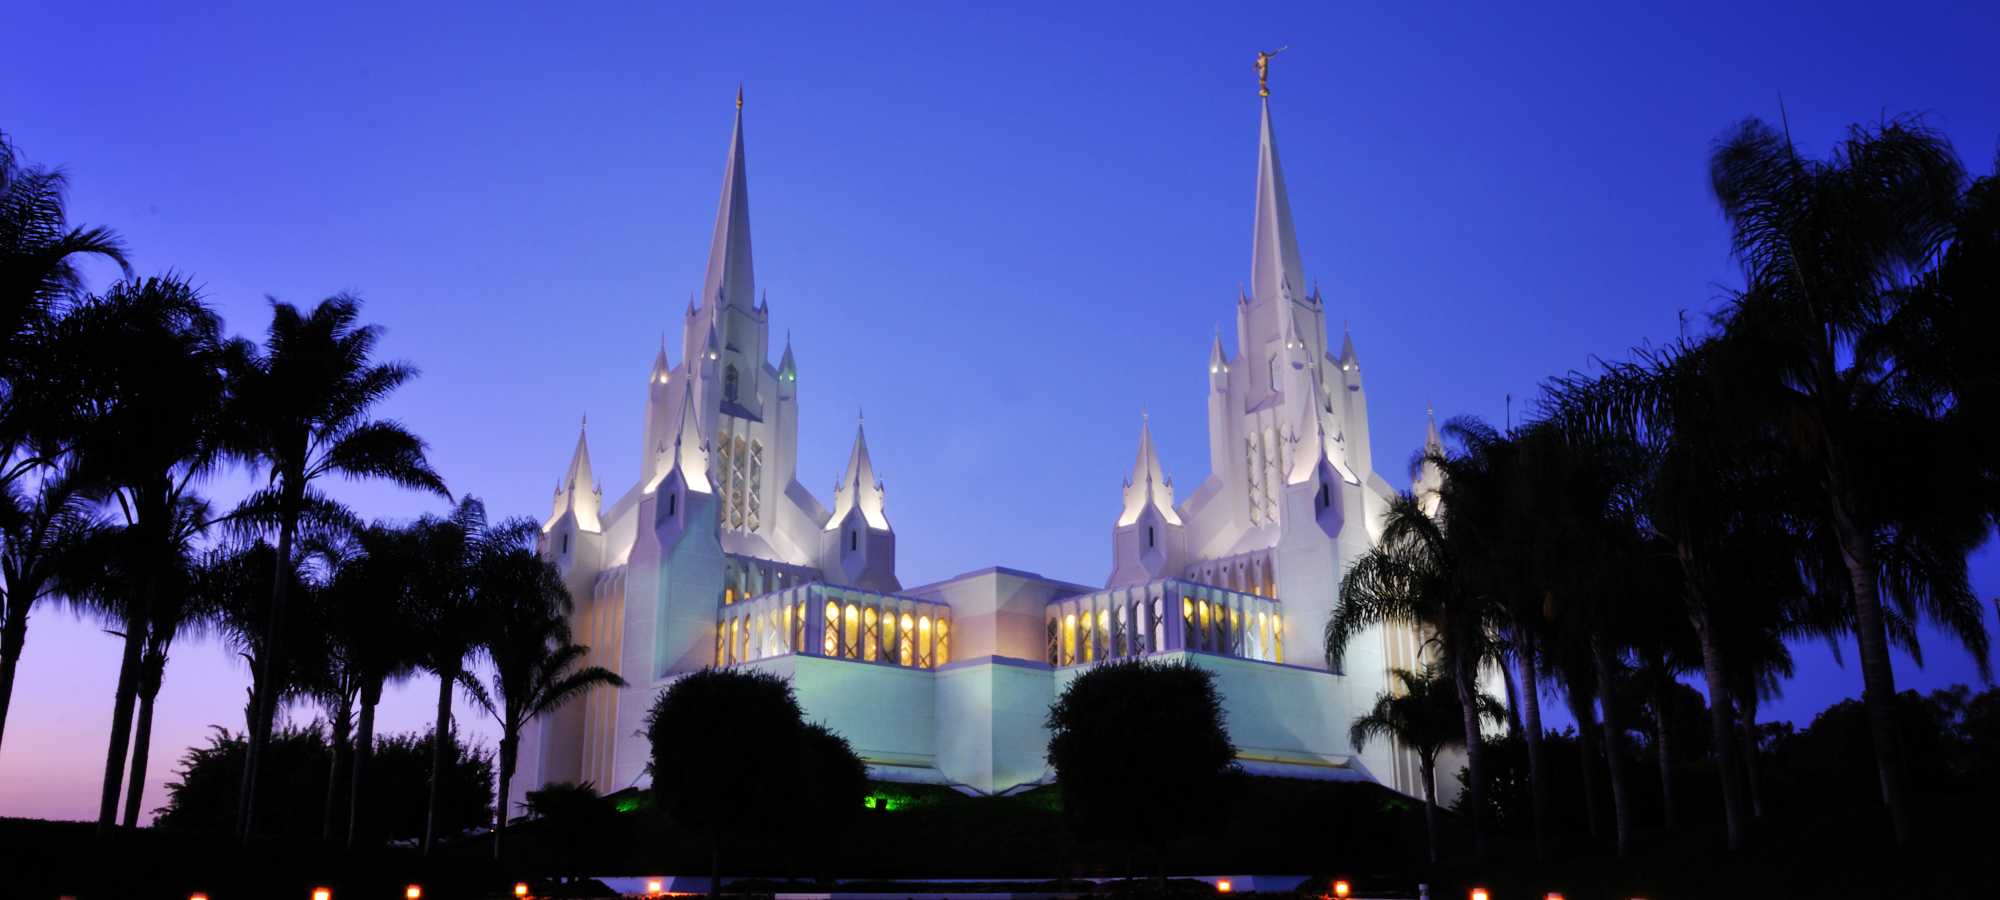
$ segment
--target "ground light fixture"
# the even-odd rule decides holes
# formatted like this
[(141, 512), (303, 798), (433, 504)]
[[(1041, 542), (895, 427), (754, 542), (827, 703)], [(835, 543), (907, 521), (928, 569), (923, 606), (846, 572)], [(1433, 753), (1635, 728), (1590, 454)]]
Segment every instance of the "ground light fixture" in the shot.
[(1545, 900), (1564, 900), (1563, 895), (1559, 892), (1550, 891), (1545, 896)]
[(1345, 880), (1335, 880), (1332, 885), (1332, 895), (1339, 900), (1345, 900), (1350, 896), (1351, 888), (1349, 882)]
[(332, 900), (332, 892), (330, 888), (326, 887), (315, 887), (311, 893), (312, 900)]
[(1484, 887), (1474, 887), (1470, 893), (1470, 900), (1490, 900), (1489, 892)]
[(1226, 879), (1222, 879), (1217, 881), (1215, 885), (1216, 890), (1220, 893), (1228, 893), (1232, 892), (1233, 888), (1232, 882)]
[(664, 891), (664, 882), (660, 879), (649, 879), (646, 883), (646, 890), (649, 895), (661, 895)]
[(513, 892), (514, 897), (527, 897), (529, 892), (529, 885), (525, 882), (518, 882), (514, 885)]
[(407, 900), (421, 900), (423, 894), (421, 886), (416, 884), (411, 884), (406, 887), (404, 895)]
[(208, 896), (204, 893), (200, 892), (194, 892), (189, 895), (189, 900), (208, 900)]

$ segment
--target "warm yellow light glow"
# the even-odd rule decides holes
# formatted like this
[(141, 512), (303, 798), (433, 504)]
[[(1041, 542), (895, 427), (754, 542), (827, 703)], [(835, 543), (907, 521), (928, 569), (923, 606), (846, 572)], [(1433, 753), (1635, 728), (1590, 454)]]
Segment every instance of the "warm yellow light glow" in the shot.
[(1489, 900), (1489, 894), (1487, 890), (1483, 888), (1476, 887), (1471, 890), (1470, 900)]
[(526, 882), (515, 883), (514, 890), (514, 896), (519, 897), (526, 897), (529, 892), (529, 886)]
[(1349, 896), (1351, 888), (1348, 882), (1344, 880), (1336, 880), (1333, 884), (1333, 893), (1335, 897), (1344, 900)]
[(1232, 883), (1228, 880), (1220, 880), (1216, 882), (1216, 890), (1221, 893), (1230, 893), (1233, 889)]
[(647, 893), (656, 895), (664, 892), (663, 881), (659, 879), (649, 879), (647, 882)]
[(1559, 892), (1548, 892), (1545, 896), (1545, 900), (1564, 900), (1563, 895)]
[(405, 888), (405, 896), (406, 900), (421, 900), (422, 894), (422, 889), (420, 885), (412, 884)]
[(318, 887), (313, 890), (312, 895), (312, 900), (331, 900), (332, 896), (331, 889), (324, 887)]
[(949, 636), (950, 626), (948, 620), (941, 618), (936, 622), (936, 644), (935, 659), (938, 666), (945, 666), (950, 660), (950, 651)]
[(190, 895), (189, 900), (208, 900), (206, 893), (196, 892)]

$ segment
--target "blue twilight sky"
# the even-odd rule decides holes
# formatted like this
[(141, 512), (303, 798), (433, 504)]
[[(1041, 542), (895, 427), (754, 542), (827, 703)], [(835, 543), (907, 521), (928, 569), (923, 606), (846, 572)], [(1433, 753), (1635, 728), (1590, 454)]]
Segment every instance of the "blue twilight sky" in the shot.
[[(998, 563), (1091, 583), (1108, 572), (1109, 530), (1144, 408), (1184, 496), (1206, 473), (1204, 358), (1248, 271), (1257, 112), (1252, 51), (1289, 44), (1272, 69), (1272, 103), (1305, 265), (1354, 337), (1368, 382), (1377, 465), (1398, 485), (1423, 433), (1424, 407), (1499, 420), (1546, 376), (1675, 332), (1678, 311), (1704, 312), (1738, 275), (1704, 174), (1710, 140), (1743, 116), (1777, 117), (1780, 94), (1801, 145), (1822, 154), (1848, 123), (1922, 110), (1979, 172), (1990, 171), (2000, 125), (1992, 52), (2000, 21), (1995, 4), (1668, 4), (1671, 10), (1460, 4), (1190, 4), (1185, 6), (746, 4), (315, 4), (312, 8), (19, 2), (0, 12), (11, 55), (0, 80), (0, 125), (31, 159), (68, 167), (74, 219), (118, 228), (142, 272), (188, 272), (238, 331), (261, 331), (267, 294), (300, 303), (351, 289), (387, 332), (383, 350), (425, 370), (387, 409), (426, 436), (449, 483), (506, 513), (542, 516), (586, 412), (596, 472), (613, 498), (636, 476), (643, 380), (656, 346), (700, 284), (736, 89), (743, 82), (758, 284), (769, 292), (774, 340), (790, 331), (802, 373), (801, 480), (823, 493), (844, 461), (856, 409), (864, 406), (908, 585)], [(84, 816), (93, 811), (116, 665), (115, 641), (92, 624), (52, 610), (34, 619), (0, 767), (0, 815)], [(243, 667), (212, 640), (179, 647), (163, 691), (147, 808), (160, 804), (173, 759), (213, 723), (241, 727)], [(1811, 646), (1774, 717), (1800, 717), (1859, 689), (1859, 674)], [(374, 485), (334, 487), (367, 515), (410, 517), (438, 502)], [(1904, 683), (1927, 687), (1976, 678), (1967, 654), (1941, 642)], [(421, 727), (433, 686), (417, 681), (391, 694), (384, 727)], [(1981, 595), (2000, 593), (2000, 553), (1976, 560)], [(242, 491), (240, 475), (213, 486), (222, 499)]]

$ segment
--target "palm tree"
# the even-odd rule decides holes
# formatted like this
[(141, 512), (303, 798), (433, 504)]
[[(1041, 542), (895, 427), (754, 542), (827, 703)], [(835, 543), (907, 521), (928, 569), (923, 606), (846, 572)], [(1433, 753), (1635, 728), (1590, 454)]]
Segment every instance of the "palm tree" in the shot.
[(4, 595), (4, 611), (0, 611), (0, 737), (4, 732), (19, 659), (24, 649), (30, 613), (38, 603), (58, 592), (65, 570), (81, 567), (101, 523), (72, 470), (67, 467), (47, 472), (32, 487), (17, 479), (0, 485), (0, 583), (0, 595)]
[(208, 627), (214, 610), (213, 596), (203, 589), (204, 576), (191, 543), (209, 526), (209, 504), (197, 498), (185, 498), (177, 512), (174, 533), (177, 559), (154, 596), (148, 619), (138, 687), (138, 705), (123, 823), (126, 828), (138, 827), (149, 755), (155, 701), (162, 684), (171, 646), (177, 637), (201, 632)]
[[(1726, 309), (1725, 334), (1751, 348), (1739, 387), (1780, 424), (1772, 430), (1794, 470), (1813, 479), (1817, 495), (1801, 512), (1837, 544), (1844, 564), (1880, 786), (1897, 841), (1908, 842), (1913, 828), (1895, 719), (1895, 689), (1884, 600), (1885, 592), (1952, 625), (1985, 667), (1986, 634), (1964, 628), (1977, 604), (1966, 585), (1965, 554), (1987, 535), (1990, 504), (1930, 501), (1981, 481), (1991, 469), (1972, 452), (1961, 424), (1947, 415), (1952, 385), (1921, 378), (1922, 357), (1934, 348), (1902, 315), (1915, 274), (1930, 266), (1948, 241), (1966, 176), (1948, 141), (1916, 120), (1896, 119), (1874, 127), (1855, 126), (1828, 161), (1802, 159), (1786, 135), (1753, 118), (1718, 140), (1711, 162), (1712, 183), (1719, 203), (1732, 225), (1734, 253), (1744, 266), (1746, 283)], [(1881, 546), (1909, 534), (1921, 535), (1927, 560), (1912, 583), (1885, 583)]]
[(1681, 604), (1699, 645), (1712, 722), (1711, 749), (1719, 769), (1728, 847), (1741, 850), (1748, 835), (1734, 734), (1734, 714), (1720, 623), (1726, 551), (1745, 523), (1774, 512), (1752, 502), (1766, 493), (1753, 488), (1769, 469), (1769, 449), (1755, 434), (1761, 411), (1743, 402), (1730, 374), (1737, 363), (1728, 344), (1708, 340), (1635, 351), (1633, 360), (1604, 363), (1604, 371), (1596, 376), (1574, 373), (1549, 381), (1543, 400), (1547, 417), (1567, 433), (1634, 449), (1633, 464), (1627, 471), (1632, 508), (1644, 541), (1668, 549), (1680, 572)]
[[(345, 521), (352, 516), (312, 486), (320, 477), (379, 478), (451, 498), (425, 457), (425, 443), (397, 422), (370, 418), (371, 409), (417, 373), (411, 365), (371, 361), (381, 330), (373, 325), (357, 325), (359, 302), (346, 295), (335, 295), (304, 313), (289, 304), (273, 301), (273, 317), (263, 349), (244, 353), (231, 379), (243, 431), (237, 436), (239, 452), (268, 470), (269, 486), (245, 500), (240, 514), (246, 520), (276, 531), (278, 558), (289, 561), (300, 521)], [(254, 830), (254, 805), (261, 752), (268, 742), (276, 697), (256, 697), (246, 754), (238, 831), (246, 840)], [(284, 566), (274, 580), (265, 659), (266, 681), (281, 663), (287, 596), (291, 581)]]
[[(414, 598), (416, 602), (420, 666), (438, 677), (439, 689), (433, 744), (433, 773), (443, 772), (452, 731), (452, 699), (455, 688), (464, 687), (472, 694), (481, 689), (467, 670), (484, 656), (488, 622), (504, 611), (516, 587), (501, 573), (507, 552), (532, 545), (538, 527), (531, 519), (517, 518), (489, 524), (483, 503), (467, 496), (445, 517), (422, 517), (414, 527), (422, 564), (415, 577)], [(443, 779), (433, 776), (431, 783), (423, 849), (427, 855), (435, 847), (438, 812), (442, 802)]]
[(508, 797), (517, 762), (521, 732), (532, 719), (548, 714), (599, 686), (621, 687), (626, 683), (616, 673), (598, 666), (577, 667), (586, 658), (590, 648), (573, 644), (567, 622), (571, 599), (556, 570), (529, 547), (517, 547), (502, 553), (486, 574), (490, 579), (512, 585), (511, 599), (491, 621), (483, 643), (493, 666), (490, 689), (474, 693), (475, 700), (501, 727), (494, 841), (494, 858), (500, 858), (503, 837), (509, 818)]
[(1324, 647), (1330, 666), (1338, 671), (1350, 639), (1368, 627), (1386, 623), (1409, 626), (1428, 634), (1424, 647), (1453, 678), (1457, 689), (1468, 762), (1468, 800), (1471, 807), (1475, 856), (1485, 856), (1483, 815), (1485, 774), (1477, 683), (1479, 666), (1495, 656), (1493, 614), (1486, 599), (1472, 591), (1444, 523), (1431, 518), (1416, 495), (1404, 492), (1391, 502), (1385, 514), (1380, 542), (1356, 560), (1341, 579), (1339, 602), (1325, 629)]
[[(1429, 858), (1433, 864), (1439, 860), (1440, 839), (1435, 784), (1435, 768), (1438, 755), (1448, 747), (1465, 745), (1466, 733), (1462, 725), (1459, 693), (1449, 676), (1433, 664), (1416, 673), (1398, 667), (1389, 671), (1396, 684), (1378, 696), (1370, 712), (1352, 721), (1349, 738), (1358, 753), (1371, 738), (1386, 737), (1417, 753), (1424, 787)], [(1505, 709), (1492, 698), (1482, 693), (1474, 695), (1478, 716), (1493, 723), (1504, 721)]]
[(114, 705), (99, 814), (100, 833), (114, 828), (151, 609), (176, 560), (177, 512), (193, 494), (193, 486), (221, 460), (220, 436), (226, 393), (224, 370), (226, 351), (219, 320), (186, 281), (170, 276), (116, 283), (101, 297), (77, 303), (58, 324), (56, 365), (66, 367), (65, 382), (76, 386), (73, 401), (75, 471), (117, 510), (128, 538), (122, 542), (131, 578), (124, 647)]
[(47, 330), (61, 305), (76, 298), (83, 283), (76, 262), (93, 256), (114, 262), (129, 275), (121, 241), (108, 229), (70, 227), (66, 220), (67, 177), (60, 171), (25, 164), (5, 134), (0, 132), (0, 384), (6, 388), (0, 391), (0, 486), (49, 461), (34, 452), (19, 460), (16, 452), (29, 433), (48, 424), (47, 417), (26, 409), (61, 400), (61, 393), (26, 390), (21, 381), (37, 376)]
[(418, 665), (420, 646), (414, 592), (425, 563), (416, 528), (375, 523), (356, 530), (333, 562), (326, 592), (328, 626), (343, 677), (350, 682), (358, 709), (347, 788), (347, 844), (357, 846), (363, 827), (365, 776), (374, 746), (375, 715), (386, 683), (408, 676)]

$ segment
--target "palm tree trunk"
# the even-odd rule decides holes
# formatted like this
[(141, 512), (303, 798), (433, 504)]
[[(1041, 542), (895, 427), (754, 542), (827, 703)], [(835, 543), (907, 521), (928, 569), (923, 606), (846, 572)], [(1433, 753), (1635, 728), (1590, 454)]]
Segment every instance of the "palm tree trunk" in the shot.
[(1460, 700), (1467, 755), (1468, 782), (1467, 795), (1473, 839), (1473, 851), (1475, 859), (1485, 859), (1486, 839), (1484, 825), (1484, 792), (1485, 782), (1483, 736), (1480, 729), (1477, 701), (1477, 688), (1474, 674), (1478, 659), (1470, 653), (1461, 653), (1455, 667), (1455, 680)]
[(1657, 671), (1652, 689), (1656, 736), (1655, 749), (1659, 764), (1663, 803), (1664, 824), (1669, 831), (1677, 828), (1675, 778), (1670, 736), (1669, 717), (1666, 706), (1669, 695), (1665, 688), (1664, 675)]
[(285, 609), (291, 577), (292, 548), (301, 498), (303, 487), (296, 478), (285, 477), (276, 556), (277, 562), (265, 638), (260, 661), (262, 690), (258, 691), (246, 748), (245, 763), (239, 800), (238, 837), (247, 842), (253, 832), (255, 807), (261, 756), (269, 741), (274, 716), (279, 674), (283, 671), (279, 661), (282, 654), (281, 639)]
[(1600, 688), (1599, 693), (1602, 708), (1605, 752), (1613, 803), (1615, 840), (1618, 856), (1630, 855), (1632, 828), (1625, 768), (1625, 735), (1613, 688), (1616, 665), (1608, 641), (1600, 634), (1594, 634), (1591, 640), (1592, 652)]
[(501, 859), (503, 838), (508, 819), (508, 798), (515, 769), (519, 743), (518, 729), (509, 727), (500, 741), (500, 770), (498, 778), (494, 838), (494, 859)]
[(137, 718), (131, 752), (130, 779), (126, 794), (123, 825), (127, 828), (137, 828), (142, 805), (146, 773), (148, 762), (154, 708), (164, 665), (164, 658), (156, 660), (148, 659), (142, 662), (146, 670), (139, 689)]
[(1855, 628), (1864, 683), (1863, 701), (1868, 717), (1881, 791), (1898, 844), (1908, 844), (1913, 826), (1907, 806), (1905, 775), (1900, 740), (1895, 719), (1895, 687), (1873, 554), (1866, 534), (1856, 527), (1837, 494), (1834, 505), (1835, 531), (1851, 580), (1855, 617)]
[(40, 590), (16, 583), (10, 583), (3, 623), (0, 623), (0, 739), (4, 739), (5, 727), (19, 660), (24, 648), (28, 619), (30, 591)]
[(1764, 815), (1759, 767), (1759, 750), (1756, 738), (1756, 722), (1757, 708), (1754, 702), (1747, 700), (1741, 704), (1742, 710), (1739, 732), (1743, 747), (1743, 764), (1752, 817), (1761, 820)]
[(712, 835), (711, 872), (711, 880), (709, 886), (709, 895), (718, 896), (722, 893), (722, 882), (720, 872), (720, 851), (721, 843), (719, 834)]
[(150, 618), (151, 583), (148, 577), (133, 592), (133, 607), (126, 615), (124, 645), (114, 702), (114, 709), (101, 794), (97, 832), (101, 835), (109, 834), (116, 826), (120, 795), (130, 739), (146, 630), (144, 625)]
[(1425, 811), (1429, 861), (1434, 864), (1439, 861), (1440, 827), (1438, 807), (1436, 802), (1434, 760), (1424, 760), (1421, 766), (1421, 771), (1425, 794)]
[(1547, 828), (1549, 797), (1549, 785), (1545, 765), (1544, 740), (1534, 648), (1531, 640), (1525, 652), (1521, 654), (1518, 665), (1521, 685), (1521, 705), (1528, 758), (1534, 838), (1538, 859), (1548, 858)]
[(1597, 760), (1601, 751), (1597, 720), (1594, 706), (1595, 694), (1572, 684), (1567, 693), (1570, 709), (1577, 723), (1580, 757), (1580, 770), (1586, 817), (1587, 832), (1592, 839), (1599, 839), (1602, 835), (1600, 792), (1597, 776)]
[(1703, 659), (1704, 678), (1708, 691), (1712, 738), (1711, 742), (1722, 790), (1728, 848), (1732, 850), (1742, 850), (1746, 840), (1746, 824), (1734, 742), (1734, 718), (1725, 666), (1720, 649), (1705, 607), (1699, 597), (1690, 597), (1690, 620), (1696, 632)]
[(332, 757), (327, 788), (323, 806), (322, 841), (333, 841), (337, 832), (342, 780), (350, 768), (350, 758), (353, 695), (349, 693), (342, 693), (333, 712), (333, 730)]
[(357, 846), (362, 827), (364, 776), (373, 752), (376, 707), (379, 702), (382, 686), (379, 680), (371, 680), (362, 690), (349, 789), (349, 804), (347, 846), (351, 849)]
[(457, 674), (456, 669), (439, 672), (440, 685), (430, 778), (428, 806), (422, 849), (424, 855), (432, 854), (435, 845), (439, 811), (443, 800), (443, 787), (447, 763), (447, 744), (452, 740), (451, 727), (451, 700)]

